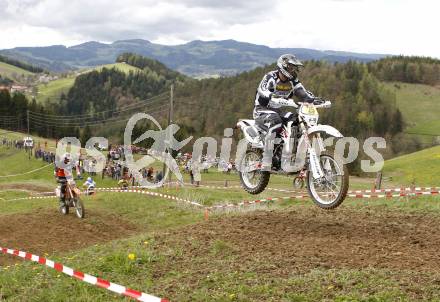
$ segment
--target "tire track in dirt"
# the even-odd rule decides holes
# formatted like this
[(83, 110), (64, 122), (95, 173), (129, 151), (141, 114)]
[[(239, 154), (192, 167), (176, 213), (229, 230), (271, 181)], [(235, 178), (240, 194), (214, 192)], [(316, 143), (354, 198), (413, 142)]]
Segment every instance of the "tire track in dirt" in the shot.
[[(438, 272), (440, 268), (438, 257), (440, 253), (440, 217), (421, 214), (411, 214), (394, 211), (386, 211), (380, 212), (376, 210), (356, 211), (352, 209), (342, 208), (335, 211), (325, 211), (307, 207), (286, 212), (276, 211), (261, 211), (230, 217), (224, 217), (181, 229), (168, 232), (164, 235), (157, 235), (155, 248), (159, 254), (172, 248), (183, 252), (174, 256), (157, 269), (158, 276), (172, 270), (191, 270), (196, 267), (191, 279), (198, 280), (197, 274), (207, 274), (216, 263), (223, 263), (222, 267), (215, 267), (216, 270), (228, 270), (232, 267), (244, 272), (251, 271), (273, 277), (287, 277), (300, 273), (306, 273), (314, 269), (328, 269), (332, 268), (363, 269), (370, 268), (432, 272)], [(225, 254), (212, 255), (216, 245), (224, 245)], [(207, 256), (213, 260), (207, 262)]]
[[(86, 218), (82, 220), (78, 219), (73, 213), (64, 216), (55, 210), (43, 210), (39, 209), (29, 213), (22, 214), (4, 215), (0, 216), (0, 245), (4, 247), (23, 250), (40, 255), (72, 251), (87, 247), (98, 243), (102, 243), (132, 235), (136, 233), (138, 229), (135, 225), (123, 220), (118, 215), (105, 214), (95, 211), (88, 211)], [(0, 265), (10, 263), (18, 260), (5, 257), (0, 257)]]

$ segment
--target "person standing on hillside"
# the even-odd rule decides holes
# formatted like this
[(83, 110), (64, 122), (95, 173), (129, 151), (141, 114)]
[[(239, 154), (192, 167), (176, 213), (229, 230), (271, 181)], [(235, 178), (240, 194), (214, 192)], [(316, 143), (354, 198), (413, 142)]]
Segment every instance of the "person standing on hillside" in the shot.
[(282, 124), (282, 119), (280, 115), (281, 107), (284, 107), (280, 102), (281, 100), (296, 97), (302, 102), (313, 102), (315, 97), (311, 92), (307, 91), (298, 79), (298, 74), (304, 65), (293, 54), (286, 54), (281, 56), (277, 61), (277, 70), (271, 71), (264, 76), (258, 87), (256, 95), (253, 116), (259, 126), (264, 129), (267, 129), (269, 134), (278, 129)]

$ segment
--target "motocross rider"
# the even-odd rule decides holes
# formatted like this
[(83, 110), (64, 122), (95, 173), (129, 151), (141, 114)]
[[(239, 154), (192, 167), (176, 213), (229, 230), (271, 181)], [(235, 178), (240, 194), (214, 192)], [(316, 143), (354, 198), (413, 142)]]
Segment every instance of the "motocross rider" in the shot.
[(85, 187), (87, 191), (87, 195), (88, 194), (90, 195), (94, 193), (94, 190), (96, 186), (96, 182), (90, 177), (88, 177), (86, 181), (86, 182), (83, 183), (83, 187)]
[(277, 61), (277, 69), (266, 74), (259, 85), (257, 91), (253, 116), (258, 126), (267, 131), (267, 136), (282, 127), (281, 108), (283, 106), (282, 101), (296, 96), (301, 102), (307, 102), (312, 103), (315, 97), (312, 93), (306, 90), (297, 77), (299, 72), (303, 65), (293, 54), (283, 54)]
[[(72, 173), (68, 170), (67, 169), (55, 166), (55, 170), (54, 174), (57, 179), (57, 183), (59, 183), (61, 187), (60, 190), (60, 206), (63, 206), (65, 203), (65, 197), (67, 181), (72, 178)], [(70, 163), (71, 159), (71, 155), (69, 153), (65, 153), (62, 157), (61, 159), (66, 166)]]
[(94, 181), (93, 180), (91, 177), (88, 177), (86, 181), (85, 183), (84, 181), (83, 187), (86, 187), (86, 189), (89, 189), (93, 187), (93, 189), (96, 185), (96, 182)]

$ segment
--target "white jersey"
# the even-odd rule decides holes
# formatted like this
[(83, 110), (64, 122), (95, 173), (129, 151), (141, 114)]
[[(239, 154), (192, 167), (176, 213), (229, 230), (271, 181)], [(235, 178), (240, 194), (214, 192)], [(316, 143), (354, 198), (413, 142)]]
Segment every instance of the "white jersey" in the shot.
[(307, 101), (308, 98), (312, 98), (314, 96), (310, 92), (306, 91), (304, 87), (298, 79), (288, 80), (284, 82), (280, 79), (278, 75), (278, 71), (271, 71), (264, 76), (257, 90), (255, 101), (255, 110), (268, 110), (279, 109), (281, 106), (273, 102), (270, 102), (271, 96), (274, 95), (278, 97), (286, 98), (290, 98), (294, 96), (294, 95), (300, 97), (302, 101)]

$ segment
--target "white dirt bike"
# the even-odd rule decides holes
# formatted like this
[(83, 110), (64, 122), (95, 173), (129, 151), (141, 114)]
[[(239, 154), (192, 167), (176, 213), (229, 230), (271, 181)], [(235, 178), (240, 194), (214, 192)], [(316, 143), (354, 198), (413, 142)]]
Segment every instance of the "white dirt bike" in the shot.
[(237, 125), (242, 131), (248, 144), (247, 150), (239, 160), (239, 175), (242, 186), (249, 194), (260, 194), (266, 187), (272, 174), (298, 175), (294, 183), (303, 178), (307, 186), (308, 192), (315, 204), (324, 209), (332, 209), (338, 207), (344, 200), (348, 191), (349, 179), (348, 170), (339, 158), (327, 151), (322, 136), (338, 138), (344, 137), (338, 130), (331, 126), (318, 124), (319, 113), (316, 108), (331, 108), (331, 102), (317, 97), (313, 103), (296, 103), (293, 99), (278, 100), (282, 106), (295, 108), (297, 114), (289, 112), (282, 117), (283, 123), (281, 130), (276, 139), (270, 154), (272, 162), (267, 168), (263, 162), (266, 133), (272, 129), (264, 129), (253, 120), (240, 120)]

